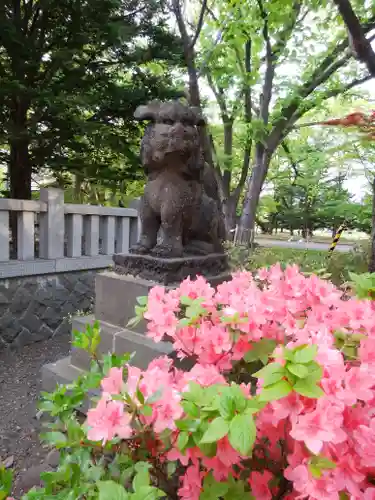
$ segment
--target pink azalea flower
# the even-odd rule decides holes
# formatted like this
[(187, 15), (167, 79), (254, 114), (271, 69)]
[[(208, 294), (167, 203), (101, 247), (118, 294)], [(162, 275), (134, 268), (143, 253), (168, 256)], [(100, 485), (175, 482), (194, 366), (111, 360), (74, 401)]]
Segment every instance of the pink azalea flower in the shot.
[(272, 500), (272, 494), (269, 487), (269, 483), (273, 476), (269, 471), (265, 470), (263, 473), (257, 472), (252, 472), (250, 476), (249, 482), (251, 487), (252, 493), (257, 500)]
[(337, 490), (336, 485), (329, 476), (325, 475), (322, 479), (313, 479), (308, 470), (307, 465), (299, 465), (293, 469), (290, 467), (286, 468), (284, 475), (288, 480), (292, 481), (295, 489), (301, 495), (296, 498), (304, 499), (308, 498), (311, 500), (339, 500), (338, 492), (342, 490)]
[(292, 424), (292, 428), (290, 435), (295, 439), (299, 441), (303, 441), (312, 453), (317, 454), (321, 452), (324, 443), (330, 443), (337, 444), (345, 441), (347, 436), (345, 432), (341, 427), (343, 422), (343, 416), (342, 411), (339, 407), (332, 404), (328, 399), (323, 398), (318, 400), (317, 409), (305, 415), (300, 415), (295, 423)]
[(338, 490), (347, 490), (351, 495), (356, 496), (360, 496), (361, 494), (360, 487), (363, 483), (366, 477), (364, 473), (359, 470), (358, 466), (360, 465), (356, 459), (351, 454), (346, 454), (340, 458), (338, 465), (333, 471), (333, 476), (337, 484)]
[(114, 367), (109, 370), (108, 376), (101, 381), (101, 385), (104, 392), (115, 395), (120, 394), (123, 386), (123, 369)]
[(353, 435), (355, 439), (357, 448), (356, 451), (361, 458), (362, 463), (365, 467), (369, 467), (374, 468), (375, 466), (375, 418), (372, 418), (369, 425), (359, 425), (358, 429), (353, 431)]
[(182, 487), (178, 491), (181, 500), (199, 500), (200, 494), (202, 490), (202, 485), (203, 473), (199, 471), (199, 466), (195, 465), (191, 465), (186, 471), (182, 479)]
[(123, 403), (119, 401), (111, 401), (104, 397), (99, 402), (96, 407), (88, 410), (87, 417), (87, 423), (89, 427), (87, 435), (88, 439), (92, 441), (102, 441), (104, 445), (106, 442), (111, 440), (116, 436), (125, 439), (129, 438), (133, 432), (130, 425), (131, 419), (131, 415), (125, 412)]
[(363, 500), (375, 500), (375, 489), (374, 487), (370, 487), (365, 489), (363, 496)]

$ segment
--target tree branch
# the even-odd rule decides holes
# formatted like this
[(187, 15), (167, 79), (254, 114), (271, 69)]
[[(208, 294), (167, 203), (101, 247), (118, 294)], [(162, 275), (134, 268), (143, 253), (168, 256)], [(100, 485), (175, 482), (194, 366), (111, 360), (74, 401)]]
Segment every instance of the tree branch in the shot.
[(269, 105), (271, 100), (272, 94), (272, 86), (275, 73), (275, 68), (274, 61), (270, 39), (268, 27), (268, 15), (263, 6), (262, 0), (257, 0), (261, 16), (263, 20), (263, 37), (266, 44), (266, 68), (260, 103), (259, 117), (260, 117), (265, 125), (268, 124), (269, 114)]
[(191, 49), (192, 47), (193, 49), (199, 37), (201, 30), (203, 26), (204, 17), (206, 12), (207, 4), (207, 0), (203, 0), (201, 7), (200, 14), (199, 16), (195, 34), (190, 44)]
[(366, 38), (359, 21), (351, 5), (350, 0), (334, 0), (347, 28), (349, 35), (349, 39), (352, 44), (355, 54), (358, 58), (358, 59), (366, 64), (370, 73), (375, 77), (375, 53), (372, 49), (370, 43)]
[(172, 0), (172, 9), (175, 15), (175, 16), (184, 46), (189, 46), (190, 49), (189, 40), (189, 36), (187, 32), (185, 22), (184, 22), (181, 10), (180, 0)]
[(215, 96), (217, 102), (219, 106), (223, 121), (227, 120), (230, 118), (229, 116), (227, 107), (224, 96), (224, 90), (220, 87), (216, 87), (211, 74), (209, 71), (206, 74), (207, 80), (210, 87)]
[[(321, 100), (324, 101), (330, 98), (343, 94), (348, 91), (355, 87), (364, 83), (372, 79), (372, 75), (367, 75), (363, 77), (355, 79), (351, 82), (343, 87), (334, 89), (324, 92), (321, 96)], [(292, 125), (307, 112), (315, 107), (315, 103), (311, 102), (306, 106), (299, 112), (294, 114), (292, 118)], [(286, 127), (289, 131), (290, 126)]]
[[(233, 197), (238, 201), (240, 195), (243, 187), (246, 181), (249, 169), (250, 163), (252, 144), (252, 137), (247, 130), (246, 146), (245, 147), (240, 179), (233, 193)], [(252, 120), (252, 88), (245, 79), (244, 90), (245, 120), (245, 123), (249, 125)], [(251, 73), (252, 44), (251, 40), (248, 40), (245, 45), (245, 68), (247, 78)]]
[[(285, 131), (293, 125), (297, 119), (307, 112), (307, 108), (300, 112), (297, 117), (296, 113), (302, 105), (304, 99), (310, 95), (318, 86), (327, 81), (334, 72), (341, 67), (350, 59), (351, 55), (349, 54), (337, 60), (337, 58), (348, 46), (348, 41), (344, 40), (333, 48), (330, 54), (327, 55), (321, 63), (315, 70), (309, 79), (302, 85), (291, 102), (283, 107), (280, 113), (280, 118), (274, 124), (273, 130), (269, 135), (267, 142), (267, 149), (272, 154), (277, 147), (281, 140)], [(347, 88), (328, 92), (326, 99), (332, 97), (350, 89), (371, 78), (364, 79), (366, 80), (353, 81)], [(375, 27), (375, 16), (371, 16), (373, 17), (368, 21), (363, 28), (365, 33), (369, 31)], [(311, 105), (308, 109), (313, 109)]]
[(289, 147), (286, 141), (284, 139), (281, 143), (281, 145), (284, 151), (290, 162), (290, 163), (295, 175), (295, 179), (292, 183), (292, 185), (294, 185), (296, 178), (300, 176), (300, 175), (298, 171), (297, 164), (294, 159), (292, 155)]

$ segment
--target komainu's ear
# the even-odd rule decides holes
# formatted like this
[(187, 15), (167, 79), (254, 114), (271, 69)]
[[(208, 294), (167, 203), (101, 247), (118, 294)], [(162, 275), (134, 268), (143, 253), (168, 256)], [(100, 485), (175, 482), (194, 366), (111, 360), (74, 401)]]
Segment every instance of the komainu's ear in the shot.
[(145, 105), (137, 106), (139, 107), (135, 110), (134, 117), (137, 121), (144, 121), (149, 120), (155, 122), (160, 109), (161, 104), (160, 102), (155, 100), (156, 101), (151, 101), (149, 104)]

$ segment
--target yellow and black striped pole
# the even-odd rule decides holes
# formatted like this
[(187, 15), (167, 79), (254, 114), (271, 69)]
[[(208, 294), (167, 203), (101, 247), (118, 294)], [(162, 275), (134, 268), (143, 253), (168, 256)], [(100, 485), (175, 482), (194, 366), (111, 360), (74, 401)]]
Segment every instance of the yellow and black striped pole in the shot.
[(346, 226), (345, 224), (341, 224), (336, 232), (334, 237), (333, 238), (331, 245), (329, 249), (329, 252), (332, 253), (336, 246), (339, 241), (343, 231), (345, 230)]

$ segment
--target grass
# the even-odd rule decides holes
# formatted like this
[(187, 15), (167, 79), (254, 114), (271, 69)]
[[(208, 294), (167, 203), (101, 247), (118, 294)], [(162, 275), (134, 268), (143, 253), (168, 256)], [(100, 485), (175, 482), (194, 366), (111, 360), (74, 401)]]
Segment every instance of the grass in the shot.
[[(361, 235), (352, 235), (344, 233), (341, 237), (339, 241), (340, 243), (351, 244), (365, 244), (369, 239)], [(262, 239), (267, 239), (283, 241), (287, 241), (291, 236), (287, 233), (278, 233), (270, 235), (264, 234), (256, 234), (255, 239), (261, 242)], [(330, 244), (332, 241), (332, 236), (323, 234), (322, 235), (316, 234), (318, 235), (314, 235), (310, 241), (316, 243)], [(293, 238), (294, 242), (302, 238), (297, 236), (296, 234)]]
[(243, 267), (251, 271), (264, 267), (268, 267), (279, 262), (284, 267), (289, 264), (297, 264), (303, 272), (314, 272), (318, 274), (326, 273), (330, 274), (330, 278), (337, 286), (348, 280), (349, 276), (348, 272), (362, 273), (367, 271), (367, 255), (365, 250), (361, 249), (346, 253), (334, 253), (330, 256), (327, 251), (298, 249), (276, 247), (268, 248), (258, 246), (252, 253), (238, 247), (232, 247), (229, 252), (232, 268), (236, 269)]

